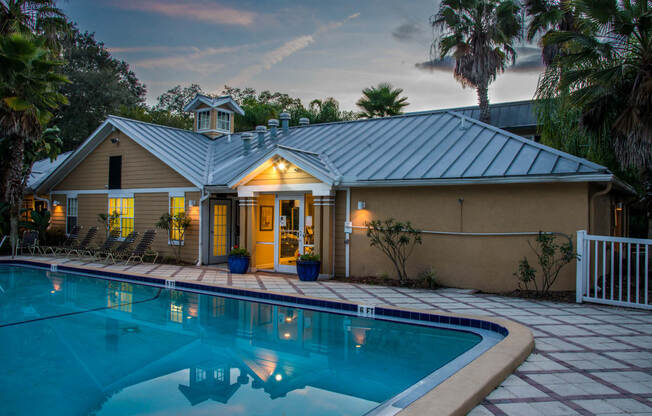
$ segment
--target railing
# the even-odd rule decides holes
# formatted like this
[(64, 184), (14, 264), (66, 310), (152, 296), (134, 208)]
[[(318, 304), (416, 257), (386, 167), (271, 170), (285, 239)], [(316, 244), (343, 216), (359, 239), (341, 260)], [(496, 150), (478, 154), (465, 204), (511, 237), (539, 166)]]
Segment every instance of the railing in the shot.
[(579, 304), (584, 301), (619, 306), (647, 309), (652, 309), (650, 302), (650, 290), (652, 286), (650, 282), (652, 266), (650, 262), (652, 258), (652, 240), (646, 239), (625, 238), (590, 235), (583, 230), (577, 232), (577, 251), (578, 255), (576, 277), (576, 300)]

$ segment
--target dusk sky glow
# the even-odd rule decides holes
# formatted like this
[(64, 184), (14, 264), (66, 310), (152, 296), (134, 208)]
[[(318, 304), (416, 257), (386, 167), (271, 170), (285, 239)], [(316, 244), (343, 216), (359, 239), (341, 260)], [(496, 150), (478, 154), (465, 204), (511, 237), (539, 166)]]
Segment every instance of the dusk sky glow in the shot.
[[(95, 32), (98, 40), (103, 41), (116, 57), (127, 61), (148, 90), (147, 100), (150, 104), (163, 92), (177, 84), (199, 83), (207, 92), (221, 92), (224, 85), (284, 92), (302, 99), (305, 105), (315, 98), (335, 97), (344, 109), (353, 110), (363, 88), (387, 81), (404, 90), (410, 104), (405, 111), (414, 111), (476, 104), (475, 90), (468, 88), (464, 89), (454, 79), (451, 71), (414, 65), (428, 61), (432, 33), (427, 20), (437, 10), (438, 2), (431, 0), (394, 1), (388, 0), (332, 1), (311, 1), (143, 0), (67, 0), (60, 5), (82, 31)], [(531, 47), (521, 47), (517, 66), (499, 77), (490, 88), (490, 99), (495, 102), (529, 99), (533, 96), (540, 69), (538, 49)]]

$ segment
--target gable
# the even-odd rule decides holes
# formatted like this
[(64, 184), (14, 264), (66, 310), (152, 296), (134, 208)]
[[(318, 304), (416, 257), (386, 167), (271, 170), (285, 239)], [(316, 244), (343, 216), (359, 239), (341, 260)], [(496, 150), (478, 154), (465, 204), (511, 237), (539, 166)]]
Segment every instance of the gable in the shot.
[[(189, 187), (194, 185), (155, 156), (119, 130), (108, 136), (70, 172), (66, 175), (64, 179), (55, 186), (53, 190), (100, 190), (107, 189), (109, 172), (109, 157), (114, 156), (122, 156), (122, 189), (143, 188)], [(115, 144), (111, 142), (111, 138), (119, 138), (119, 143)]]
[(321, 181), (293, 164), (285, 161), (286, 169), (282, 172), (275, 164), (271, 164), (250, 179), (242, 182), (241, 185), (267, 185), (290, 184), (317, 183), (321, 183)]

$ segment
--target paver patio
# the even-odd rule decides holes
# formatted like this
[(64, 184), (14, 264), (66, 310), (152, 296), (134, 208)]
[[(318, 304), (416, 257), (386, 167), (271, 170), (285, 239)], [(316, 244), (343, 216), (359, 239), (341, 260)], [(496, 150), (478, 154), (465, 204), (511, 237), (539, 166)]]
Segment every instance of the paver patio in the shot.
[(442, 289), (436, 291), (367, 285), (334, 281), (303, 282), (291, 276), (259, 273), (242, 275), (231, 275), (224, 269), (212, 267), (185, 267), (169, 265), (108, 265), (48, 257), (25, 256), (20, 258), (134, 272), (178, 280), (200, 281), (205, 283), (345, 300), (374, 305), (384, 304), (407, 308), (440, 310), (467, 314), (504, 317), (529, 326), (535, 335), (535, 351), (527, 360), (479, 405), (469, 414), (474, 416), (483, 415), (652, 415), (652, 313), (590, 304), (573, 304), (521, 299), (494, 295), (475, 294), (468, 290)]

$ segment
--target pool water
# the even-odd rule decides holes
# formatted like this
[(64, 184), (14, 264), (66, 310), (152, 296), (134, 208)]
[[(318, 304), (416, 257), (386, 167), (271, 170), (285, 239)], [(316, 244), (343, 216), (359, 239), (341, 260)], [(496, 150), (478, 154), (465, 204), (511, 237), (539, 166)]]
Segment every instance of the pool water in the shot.
[(3, 415), (141, 415), (363, 415), (477, 345), (483, 338), (473, 333), (364, 318), (172, 290), (91, 277), (16, 266), (0, 266), (0, 354), (2, 358), (0, 400)]

